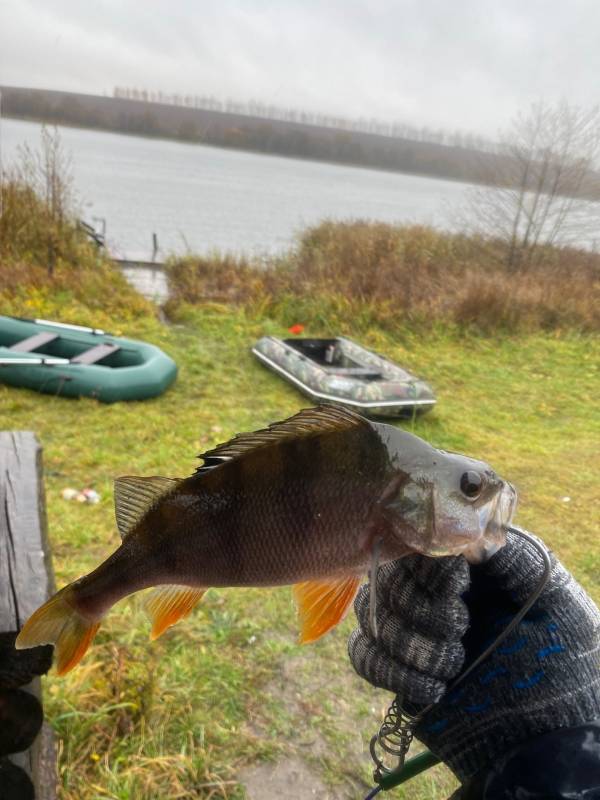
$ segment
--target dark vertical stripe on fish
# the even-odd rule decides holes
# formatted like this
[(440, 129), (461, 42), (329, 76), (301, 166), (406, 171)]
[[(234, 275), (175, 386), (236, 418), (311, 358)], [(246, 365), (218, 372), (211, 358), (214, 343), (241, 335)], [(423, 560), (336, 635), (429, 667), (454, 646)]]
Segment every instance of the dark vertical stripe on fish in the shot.
[(227, 556), (231, 564), (231, 574), (241, 579), (244, 569), (244, 562), (242, 548), (242, 540), (247, 539), (250, 532), (246, 530), (244, 508), (244, 480), (247, 469), (244, 469), (244, 459), (233, 459), (228, 465), (227, 475), (228, 485), (228, 492), (230, 499), (227, 535), (228, 551)]
[[(284, 482), (282, 497), (286, 507), (286, 513), (290, 518), (292, 522), (291, 530), (295, 532), (297, 539), (306, 547), (306, 535), (313, 525), (313, 521), (316, 509), (314, 493), (310, 487), (314, 487), (315, 481), (309, 480), (308, 475), (318, 471), (318, 466), (316, 437), (312, 437), (312, 439), (291, 441), (286, 448), (285, 468), (283, 474), (288, 485), (297, 487), (295, 492), (285, 492), (286, 487)], [(300, 466), (308, 464), (310, 468)]]

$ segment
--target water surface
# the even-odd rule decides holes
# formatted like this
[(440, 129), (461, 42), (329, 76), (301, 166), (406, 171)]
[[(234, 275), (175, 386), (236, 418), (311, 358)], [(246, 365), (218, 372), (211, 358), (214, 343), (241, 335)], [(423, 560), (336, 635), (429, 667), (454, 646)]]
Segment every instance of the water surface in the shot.
[[(338, 219), (364, 218), (389, 222), (413, 222), (445, 226), (448, 206), (461, 204), (466, 185), (451, 181), (216, 148), (207, 146), (72, 128), (58, 127), (65, 149), (71, 154), (73, 175), (83, 218), (98, 227), (105, 221), (108, 240), (114, 255), (150, 259), (152, 254), (152, 233), (157, 233), (161, 259), (170, 252), (225, 250), (251, 254), (274, 253), (288, 248), (298, 231), (325, 218)], [(19, 145), (26, 142), (35, 147), (40, 145), (40, 126), (36, 123), (3, 119), (0, 130), (4, 166), (16, 158)]]

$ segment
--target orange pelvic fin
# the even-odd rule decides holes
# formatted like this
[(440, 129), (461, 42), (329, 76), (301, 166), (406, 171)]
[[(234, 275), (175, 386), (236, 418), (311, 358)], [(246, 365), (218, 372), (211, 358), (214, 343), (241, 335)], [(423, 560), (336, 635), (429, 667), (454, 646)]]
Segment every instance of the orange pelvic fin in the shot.
[(360, 578), (356, 576), (351, 576), (339, 579), (332, 579), (324, 581), (310, 581), (297, 584), (293, 587), (296, 601), (298, 607), (301, 626), (300, 643), (307, 643), (317, 640), (337, 624), (344, 618), (352, 603), (360, 585)]
[(206, 589), (179, 585), (164, 585), (157, 588), (150, 594), (145, 604), (146, 610), (152, 622), (152, 628), (150, 636), (151, 640), (158, 638), (165, 630), (189, 614), (205, 593)]
[(27, 621), (17, 637), (15, 645), (17, 649), (25, 649), (44, 644), (54, 644), (57, 674), (62, 675), (71, 670), (81, 659), (89, 647), (100, 625), (100, 621), (89, 620), (77, 611), (68, 600), (72, 591), (71, 586), (67, 586), (56, 594), (33, 614)]

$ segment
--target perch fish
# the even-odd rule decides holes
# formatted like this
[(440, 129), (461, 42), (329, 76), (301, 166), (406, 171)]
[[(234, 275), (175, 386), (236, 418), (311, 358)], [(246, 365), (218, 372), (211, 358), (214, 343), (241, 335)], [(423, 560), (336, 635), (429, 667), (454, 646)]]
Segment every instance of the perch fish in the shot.
[(501, 547), (516, 504), (516, 491), (481, 461), (435, 449), (418, 437), (390, 425), (372, 422), (347, 409), (320, 405), (260, 431), (241, 434), (202, 455), (203, 463), (191, 477), (180, 479), (160, 477), (123, 477), (115, 480), (115, 514), (123, 544), (95, 570), (65, 587), (30, 617), (17, 638), (18, 649), (54, 643), (58, 674), (71, 670), (85, 654), (105, 614), (120, 599), (139, 590), (157, 586), (145, 604), (152, 622), (152, 639), (189, 613), (209, 587), (263, 587), (293, 584), (301, 623), (301, 642), (311, 642), (340, 622), (351, 604), (376, 548), (381, 564), (416, 552), (432, 556), (462, 554), (473, 563), (484, 559)]

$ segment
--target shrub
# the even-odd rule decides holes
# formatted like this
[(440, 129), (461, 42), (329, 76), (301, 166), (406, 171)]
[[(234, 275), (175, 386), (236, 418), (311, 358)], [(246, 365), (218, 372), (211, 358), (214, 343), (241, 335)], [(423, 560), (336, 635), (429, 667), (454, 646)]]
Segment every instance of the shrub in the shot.
[(2, 213), (0, 217), (0, 305), (2, 313), (27, 316), (46, 316), (84, 324), (107, 325), (112, 318), (125, 319), (130, 317), (155, 313), (153, 306), (132, 289), (117, 268), (85, 235), (78, 226), (68, 171), (68, 159), (61, 154), (58, 137), (43, 131), (41, 153), (26, 149), (22, 151), (21, 163), (8, 175), (1, 176)]
[(575, 328), (583, 330), (600, 330), (600, 255), (566, 248), (540, 247), (535, 263), (516, 271), (507, 267), (505, 244), (480, 237), (445, 233), (421, 226), (394, 226), (382, 223), (327, 221), (304, 232), (293, 250), (283, 257), (257, 262), (220, 255), (175, 259), (167, 266), (171, 296), (169, 311), (174, 314), (181, 303), (195, 304), (213, 300), (232, 302), (289, 319), (289, 315), (302, 309), (303, 323), (323, 317), (323, 309), (368, 320), (392, 329), (407, 324), (424, 327), (440, 322), (490, 333), (496, 330), (521, 330)]

